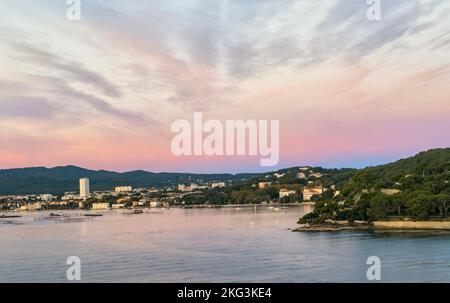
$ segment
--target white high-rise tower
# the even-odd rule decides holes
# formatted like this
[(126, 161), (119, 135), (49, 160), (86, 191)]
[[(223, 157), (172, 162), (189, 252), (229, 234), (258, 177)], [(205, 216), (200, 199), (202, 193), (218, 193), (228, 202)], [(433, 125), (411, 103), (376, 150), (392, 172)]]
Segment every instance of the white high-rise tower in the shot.
[(87, 178), (83, 178), (79, 180), (80, 184), (80, 196), (83, 198), (88, 198), (90, 196), (90, 192), (89, 179)]

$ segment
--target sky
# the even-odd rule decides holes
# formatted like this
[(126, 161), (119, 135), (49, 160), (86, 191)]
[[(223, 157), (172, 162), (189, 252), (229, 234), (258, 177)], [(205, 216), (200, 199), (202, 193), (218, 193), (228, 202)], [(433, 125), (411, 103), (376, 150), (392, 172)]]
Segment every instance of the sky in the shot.
[[(381, 0), (381, 21), (372, 21), (367, 18), (367, 0), (212, 0), (118, 1), (81, 0), (81, 21), (68, 21), (66, 0), (0, 0), (0, 168), (73, 165), (94, 169), (125, 171), (141, 169), (158, 172), (256, 172), (301, 165), (332, 167), (362, 167), (390, 162), (431, 148), (450, 147), (450, 2), (445, 0)], [(202, 112), (205, 120), (280, 120), (280, 161), (276, 167), (260, 167), (258, 156), (173, 156), (170, 147), (174, 134), (170, 132), (172, 123), (178, 119), (193, 121), (193, 112)]]

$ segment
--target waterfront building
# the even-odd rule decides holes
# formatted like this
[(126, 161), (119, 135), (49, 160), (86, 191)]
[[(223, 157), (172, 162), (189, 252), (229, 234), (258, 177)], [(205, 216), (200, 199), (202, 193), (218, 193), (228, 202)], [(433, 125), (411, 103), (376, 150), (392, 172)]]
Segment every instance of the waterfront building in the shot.
[(309, 186), (311, 187), (306, 187), (303, 192), (303, 201), (310, 201), (313, 195), (321, 195), (323, 192), (324, 191), (322, 186)]
[(68, 193), (70, 194), (65, 194), (65, 195), (61, 197), (62, 202), (63, 201), (78, 200), (83, 199), (83, 197), (78, 196), (80, 195), (74, 194)]
[(95, 210), (106, 210), (110, 209), (110, 203), (100, 202), (102, 203), (93, 203), (92, 205), (92, 209)]
[(295, 190), (281, 189), (280, 189), (279, 193), (279, 197), (281, 198), (285, 197), (289, 197), (291, 195), (295, 195), (297, 192)]
[(115, 203), (117, 204), (112, 204), (112, 209), (120, 209), (125, 208), (126, 204), (124, 203)]
[(90, 188), (89, 179), (87, 178), (82, 178), (79, 180), (80, 186), (80, 197), (84, 198), (88, 198), (90, 195)]
[(42, 204), (40, 203), (32, 203), (34, 204), (30, 204), (22, 205), (19, 209), (22, 211), (34, 211), (41, 210), (42, 208)]
[(142, 200), (138, 201), (136, 201), (132, 202), (133, 207), (141, 207), (145, 206), (145, 204), (146, 202)]

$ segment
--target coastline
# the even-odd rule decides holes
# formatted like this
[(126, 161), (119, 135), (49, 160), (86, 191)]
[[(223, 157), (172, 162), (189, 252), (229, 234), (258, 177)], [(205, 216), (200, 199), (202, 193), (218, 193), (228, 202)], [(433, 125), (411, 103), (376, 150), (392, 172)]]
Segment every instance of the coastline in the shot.
[(311, 226), (303, 227), (299, 227), (291, 230), (294, 232), (331, 232), (350, 231), (364, 231), (369, 232), (370, 230), (369, 226), (364, 227), (344, 226), (319, 225), (315, 225)]
[(255, 204), (227, 204), (219, 205), (221, 204), (216, 205), (206, 204), (208, 205), (202, 204), (197, 204), (181, 206), (172, 206), (186, 209), (199, 208), (238, 208), (259, 207), (281, 207), (286, 206), (284, 207), (301, 206), (308, 206), (312, 204), (306, 204), (302, 202), (303, 203), (271, 203), (261, 204), (263, 203)]
[(377, 221), (369, 223), (367, 222), (360, 222), (351, 225), (346, 221), (336, 221), (324, 224), (310, 225), (303, 225), (291, 230), (294, 232), (329, 232), (352, 231), (362, 231), (381, 234), (398, 233), (402, 233), (406, 234), (410, 233), (419, 234), (450, 234), (450, 221), (410, 221), (404, 220), (402, 221)]
[(368, 232), (371, 230), (372, 226), (365, 221), (355, 221), (352, 225), (347, 221), (340, 221), (328, 220), (322, 224), (312, 224), (314, 225), (307, 224), (303, 224), (296, 228), (291, 230), (297, 232), (330, 232), (351, 231), (363, 231)]
[[(203, 204), (181, 205), (171, 205), (168, 207), (163, 206), (153, 207), (131, 207), (119, 208), (122, 209), (127, 209), (131, 210), (136, 209), (162, 209), (171, 208), (192, 209), (215, 208), (240, 208), (263, 207), (288, 207), (309, 206), (313, 206), (316, 204), (313, 202), (296, 202), (294, 203), (268, 203), (264, 204), (260, 203), (256, 204), (216, 204), (218, 205), (210, 204)], [(85, 209), (65, 207), (61, 207), (57, 208), (47, 208), (32, 210), (22, 210), (18, 209), (6, 210), (0, 210), (0, 214), (17, 213), (25, 213), (47, 211), (66, 211), (70, 210), (91, 211), (103, 211), (110, 210), (113, 208), (105, 209)], [(0, 218), (2, 218), (1, 214)]]

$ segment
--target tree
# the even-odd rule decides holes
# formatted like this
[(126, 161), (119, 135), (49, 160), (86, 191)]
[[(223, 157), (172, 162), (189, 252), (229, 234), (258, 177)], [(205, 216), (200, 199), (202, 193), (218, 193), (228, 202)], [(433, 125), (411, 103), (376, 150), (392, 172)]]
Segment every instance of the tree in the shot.
[(407, 213), (416, 219), (425, 219), (427, 218), (429, 214), (430, 204), (430, 197), (427, 195), (422, 194), (420, 195), (412, 198), (407, 204)]

